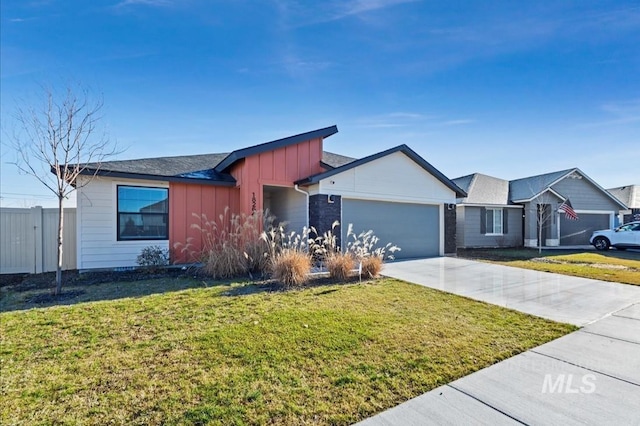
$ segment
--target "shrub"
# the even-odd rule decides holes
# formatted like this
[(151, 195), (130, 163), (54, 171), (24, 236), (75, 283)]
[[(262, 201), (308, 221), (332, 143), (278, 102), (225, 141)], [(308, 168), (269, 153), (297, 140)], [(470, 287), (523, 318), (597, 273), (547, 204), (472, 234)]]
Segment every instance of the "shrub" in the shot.
[(287, 287), (299, 286), (305, 283), (311, 268), (311, 259), (308, 253), (294, 249), (284, 249), (275, 256), (272, 261), (272, 272), (273, 278), (280, 282)]
[(328, 271), (331, 278), (342, 281), (347, 279), (351, 274), (354, 267), (354, 260), (353, 256), (348, 253), (343, 253), (337, 252), (328, 256), (325, 263)]
[(362, 264), (362, 275), (368, 278), (374, 278), (378, 276), (382, 270), (383, 260), (380, 256), (373, 255), (364, 258), (361, 260)]
[(146, 267), (150, 271), (154, 272), (160, 270), (164, 266), (169, 265), (169, 250), (156, 245), (143, 248), (141, 252), (137, 257), (136, 261), (139, 266)]

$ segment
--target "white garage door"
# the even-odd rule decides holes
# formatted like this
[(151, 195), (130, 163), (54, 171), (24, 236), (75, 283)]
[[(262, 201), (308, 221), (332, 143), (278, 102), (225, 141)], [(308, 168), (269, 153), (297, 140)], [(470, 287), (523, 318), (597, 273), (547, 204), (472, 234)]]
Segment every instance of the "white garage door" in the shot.
[(363, 231), (373, 230), (375, 235), (380, 239), (380, 245), (384, 246), (390, 242), (400, 247), (401, 251), (395, 254), (396, 258), (434, 257), (439, 255), (440, 241), (440, 233), (439, 206), (430, 205), (346, 199), (342, 198), (342, 234), (343, 248), (346, 241), (346, 234), (349, 223), (353, 224), (353, 230), (357, 234)]

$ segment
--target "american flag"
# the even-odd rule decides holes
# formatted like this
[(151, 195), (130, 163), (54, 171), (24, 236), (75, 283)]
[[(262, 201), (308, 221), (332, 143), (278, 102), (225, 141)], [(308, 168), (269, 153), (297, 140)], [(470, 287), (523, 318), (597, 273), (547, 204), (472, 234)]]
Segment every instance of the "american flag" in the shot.
[(577, 220), (579, 219), (577, 214), (573, 208), (569, 199), (566, 199), (560, 206), (558, 209), (559, 212), (563, 212), (565, 214), (565, 218), (571, 220)]

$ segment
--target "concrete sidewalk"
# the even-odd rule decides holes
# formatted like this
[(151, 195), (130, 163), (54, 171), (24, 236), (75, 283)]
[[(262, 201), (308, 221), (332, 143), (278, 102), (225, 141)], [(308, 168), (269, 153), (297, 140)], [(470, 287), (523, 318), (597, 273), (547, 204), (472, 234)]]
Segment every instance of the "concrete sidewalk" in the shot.
[(364, 426), (389, 425), (462, 424), (593, 424), (640, 425), (640, 287), (577, 278), (450, 258), (439, 258), (394, 263), (385, 266), (385, 275), (492, 303), (548, 318), (585, 326), (580, 330), (521, 354), (431, 391), (360, 423)]

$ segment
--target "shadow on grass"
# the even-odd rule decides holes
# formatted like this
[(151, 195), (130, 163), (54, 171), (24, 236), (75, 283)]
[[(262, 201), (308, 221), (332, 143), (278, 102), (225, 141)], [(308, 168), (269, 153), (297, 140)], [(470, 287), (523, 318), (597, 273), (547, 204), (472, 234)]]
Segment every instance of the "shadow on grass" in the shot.
[[(220, 296), (233, 297), (245, 296), (258, 293), (292, 291), (342, 283), (356, 283), (360, 281), (358, 276), (339, 282), (326, 276), (312, 276), (307, 283), (297, 287), (286, 287), (279, 283), (271, 280), (251, 281), (241, 279), (220, 281), (211, 279), (191, 270), (176, 269), (153, 274), (139, 271), (88, 273), (80, 274), (75, 271), (65, 271), (63, 278), (63, 289), (61, 295), (54, 295), (53, 291), (55, 278), (55, 274), (51, 273), (19, 276), (4, 280), (0, 290), (0, 313), (37, 308), (72, 305), (80, 303), (115, 300), (129, 298), (137, 298), (157, 294), (200, 288), (220, 287)], [(336, 289), (330, 289), (317, 293), (321, 295), (332, 293)]]
[[(231, 297), (242, 296), (266, 292), (280, 292), (293, 291), (339, 284), (351, 284), (361, 282), (358, 276), (352, 276), (346, 280), (338, 281), (328, 276), (323, 275), (321, 276), (313, 276), (306, 282), (300, 286), (288, 287), (281, 284), (275, 281), (271, 280), (256, 282), (249, 282), (233, 286), (227, 291), (220, 294), (223, 296), (227, 296)], [(329, 289), (316, 293), (316, 295), (323, 295), (332, 293), (339, 290), (335, 289)], [(369, 282), (372, 280), (362, 280), (362, 282)]]
[(64, 305), (72, 305), (80, 303), (142, 297), (151, 295), (197, 288), (201, 288), (230, 285), (231, 281), (216, 281), (200, 276), (189, 270), (185, 271), (179, 269), (164, 271), (160, 273), (152, 273), (136, 271), (88, 273), (80, 274), (76, 271), (65, 271), (63, 278), (63, 289), (61, 295), (54, 295), (53, 291), (54, 287), (55, 275), (51, 273), (30, 275), (24, 275), (20, 278), (13, 277), (3, 280), (3, 284), (0, 288), (0, 312), (5, 312)]

